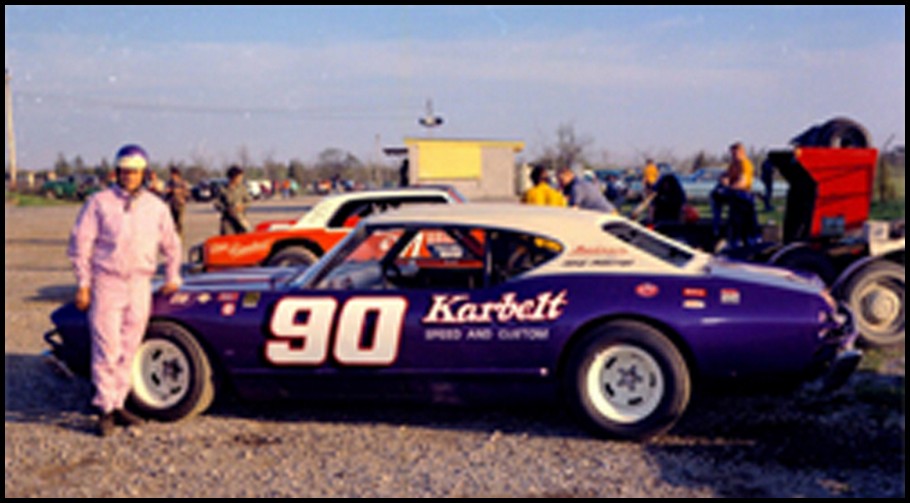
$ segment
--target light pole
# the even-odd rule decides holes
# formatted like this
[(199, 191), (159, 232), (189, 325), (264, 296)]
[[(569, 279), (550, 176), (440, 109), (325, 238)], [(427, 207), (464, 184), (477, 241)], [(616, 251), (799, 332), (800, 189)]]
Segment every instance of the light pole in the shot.
[(10, 188), (15, 189), (17, 185), (17, 165), (14, 130), (13, 123), (11, 82), (11, 76), (8, 69), (5, 69), (5, 98), (6, 120), (7, 138), (9, 154), (10, 170)]
[(442, 117), (434, 114), (432, 99), (428, 99), (426, 103), (426, 111), (424, 116), (418, 119), (418, 123), (431, 131), (435, 128), (443, 124), (444, 121)]

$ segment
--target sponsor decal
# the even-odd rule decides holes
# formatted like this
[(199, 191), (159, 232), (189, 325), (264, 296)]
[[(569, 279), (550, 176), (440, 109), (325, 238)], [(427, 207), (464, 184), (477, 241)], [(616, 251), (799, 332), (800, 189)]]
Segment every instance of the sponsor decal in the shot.
[(191, 294), (187, 292), (176, 292), (170, 297), (169, 302), (172, 305), (184, 305), (188, 304), (191, 298)]
[(218, 294), (217, 299), (218, 302), (236, 302), (239, 298), (239, 292), (223, 292)]
[(685, 299), (683, 302), (682, 307), (686, 309), (704, 309), (706, 306), (705, 301), (698, 299)]
[(236, 304), (232, 303), (227, 303), (221, 306), (221, 315), (226, 317), (233, 316), (236, 312)]
[(222, 255), (232, 259), (249, 255), (261, 255), (267, 253), (270, 248), (270, 244), (268, 240), (243, 244), (237, 243), (226, 243), (222, 242), (214, 243), (210, 246), (209, 251), (210, 255)]
[(473, 328), (467, 329), (446, 327), (444, 328), (429, 328), (424, 331), (424, 339), (429, 342), (475, 342), (486, 343), (495, 341), (502, 342), (538, 342), (550, 340), (550, 329), (546, 327), (505, 327), (496, 329), (492, 328)]
[(566, 289), (556, 293), (548, 291), (526, 299), (518, 299), (516, 292), (504, 293), (498, 301), (471, 302), (468, 294), (453, 295), (441, 294), (432, 296), (432, 305), (420, 321), (429, 324), (451, 324), (490, 323), (494, 322), (505, 323), (510, 321), (529, 322), (551, 321), (559, 318), (563, 313), (562, 308), (568, 304)]
[(739, 290), (730, 288), (724, 288), (726, 289), (721, 289), (720, 300), (722, 304), (735, 305), (739, 305), (741, 302), (741, 295)]
[(242, 308), (256, 308), (260, 300), (261, 296), (260, 292), (248, 292), (243, 295), (242, 302)]
[(569, 252), (570, 255), (584, 255), (588, 256), (595, 255), (624, 255), (630, 253), (625, 248), (619, 247), (613, 247), (601, 245), (586, 246), (584, 245), (579, 245)]
[(211, 299), (211, 295), (207, 292), (202, 292), (204, 293), (199, 294), (196, 299), (198, 303), (203, 305), (208, 303)]
[(635, 288), (635, 292), (639, 297), (646, 298), (652, 298), (659, 294), (659, 287), (652, 283), (647, 282), (639, 284)]
[(683, 289), (682, 293), (684, 297), (691, 298), (707, 298), (707, 293), (706, 289), (702, 288), (694, 288), (688, 287)]

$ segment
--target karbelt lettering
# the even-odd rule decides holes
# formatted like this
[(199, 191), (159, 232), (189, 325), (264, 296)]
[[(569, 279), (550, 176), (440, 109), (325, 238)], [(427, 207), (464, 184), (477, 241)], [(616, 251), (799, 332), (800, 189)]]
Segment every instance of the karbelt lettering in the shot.
[(470, 302), (468, 294), (452, 295), (433, 295), (433, 304), (421, 321), (425, 323), (490, 323), (494, 321), (501, 323), (512, 321), (529, 322), (550, 321), (559, 318), (562, 314), (562, 308), (568, 304), (566, 289), (556, 294), (551, 291), (543, 292), (532, 298), (517, 301), (517, 294), (513, 292), (504, 293), (498, 301), (478, 302)]

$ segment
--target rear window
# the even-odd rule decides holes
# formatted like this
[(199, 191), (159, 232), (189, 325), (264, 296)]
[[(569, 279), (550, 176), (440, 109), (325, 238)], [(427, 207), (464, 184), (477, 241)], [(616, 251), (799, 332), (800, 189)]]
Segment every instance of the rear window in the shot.
[(361, 219), (393, 209), (416, 204), (445, 204), (448, 200), (442, 195), (424, 195), (420, 196), (407, 196), (378, 200), (351, 201), (340, 208), (328, 223), (328, 227), (352, 227)]
[(619, 222), (612, 222), (603, 226), (604, 231), (646, 253), (664, 261), (679, 267), (685, 266), (693, 257), (691, 253), (682, 248), (660, 239), (644, 230)]

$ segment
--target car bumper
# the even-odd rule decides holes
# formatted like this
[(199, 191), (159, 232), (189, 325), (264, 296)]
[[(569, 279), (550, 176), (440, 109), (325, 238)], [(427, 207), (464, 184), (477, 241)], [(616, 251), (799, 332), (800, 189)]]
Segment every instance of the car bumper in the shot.
[(853, 315), (846, 306), (840, 305), (833, 323), (822, 337), (823, 345), (817, 352), (813, 363), (814, 373), (821, 376), (823, 384), (822, 391), (831, 392), (843, 386), (856, 369), (862, 358), (862, 351), (855, 347), (859, 336), (859, 332), (855, 325)]
[(52, 367), (56, 371), (68, 378), (72, 379), (76, 375), (63, 358), (64, 351), (64, 344), (57, 329), (53, 329), (45, 333), (43, 337), (45, 342), (52, 348), (41, 353), (42, 360)]

